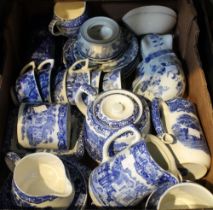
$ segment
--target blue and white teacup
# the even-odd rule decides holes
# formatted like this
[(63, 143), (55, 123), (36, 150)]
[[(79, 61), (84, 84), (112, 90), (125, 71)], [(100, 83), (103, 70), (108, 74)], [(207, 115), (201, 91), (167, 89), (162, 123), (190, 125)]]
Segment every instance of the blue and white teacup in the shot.
[(175, 209), (209, 209), (213, 207), (213, 194), (204, 187), (196, 183), (190, 182), (182, 182), (184, 183), (179, 183), (174, 185), (170, 183), (168, 184), (163, 185), (154, 191), (148, 198), (145, 205), (145, 209), (148, 210), (154, 210)]
[[(109, 207), (120, 207), (135, 206), (156, 189), (163, 184), (168, 183), (174, 184), (178, 183), (181, 177), (177, 169), (174, 157), (167, 147), (156, 137), (152, 135), (147, 135), (143, 140), (138, 130), (130, 126), (122, 128), (108, 138), (103, 147), (103, 159), (101, 164), (93, 170), (89, 178), (89, 193), (93, 202), (96, 206)], [(109, 148), (114, 141), (127, 130), (131, 131), (134, 135), (134, 138), (128, 147), (110, 158), (109, 152)]]
[(68, 150), (70, 145), (70, 136), (71, 128), (70, 117), (71, 115), (70, 110), (70, 106), (67, 104), (26, 104), (24, 103), (20, 105), (18, 116), (17, 131), (18, 143), (25, 148), (32, 148), (55, 149), (59, 149)]
[(75, 194), (75, 190), (74, 185), (70, 177), (67, 176), (65, 167), (62, 161), (55, 155), (49, 153), (43, 152), (29, 154), (22, 158), (21, 158), (15, 153), (11, 152), (6, 154), (5, 160), (9, 168), (13, 172), (12, 189), (12, 195), (17, 206), (22, 207), (32, 207), (43, 208), (47, 207), (60, 208), (66, 208), (70, 205), (73, 200)]
[(68, 101), (66, 89), (66, 83), (68, 70), (63, 67), (60, 67), (55, 73), (55, 74), (52, 81), (52, 94), (53, 102), (58, 103), (64, 104), (68, 103)]
[(189, 180), (202, 178), (207, 172), (210, 166), (211, 159), (206, 140), (202, 130), (194, 104), (190, 101), (186, 99), (182, 98), (176, 98), (171, 100), (165, 101), (161, 99), (155, 98), (152, 103), (152, 119), (155, 130), (160, 139), (171, 149), (177, 161), (178, 166), (182, 174), (184, 179), (189, 179)]
[(56, 2), (54, 6), (54, 16), (52, 20), (49, 24), (49, 30), (53, 35), (57, 36), (61, 35), (69, 37), (73, 37), (77, 35), (81, 25), (88, 19), (88, 13), (86, 5), (86, 2), (82, 1), (78, 1), (72, 2), (73, 1), (65, 2), (67, 1), (63, 1), (59, 2)]
[[(89, 59), (84, 59), (76, 61), (69, 69), (68, 68), (66, 83), (66, 92), (68, 100), (71, 105), (75, 105), (75, 96), (79, 87), (84, 84), (90, 84), (91, 82), (91, 72), (92, 68), (89, 67)], [(82, 66), (79, 68), (76, 67), (80, 65)], [(84, 65), (81, 65), (82, 64)]]
[(17, 97), (19, 103), (26, 102), (41, 102), (43, 101), (39, 90), (38, 85), (36, 80), (35, 71), (36, 66), (34, 62), (32, 61), (23, 67), (18, 78), (17, 79), (15, 85), (15, 93)]
[(43, 101), (44, 102), (50, 102), (50, 104), (52, 100), (51, 97), (51, 75), (54, 64), (54, 60), (52, 59), (48, 59), (42, 62), (41, 62), (37, 68), (37, 78), (39, 89), (40, 90)]
[[(75, 99), (75, 103), (78, 108), (85, 116), (84, 131), (85, 143), (85, 147), (88, 153), (95, 161), (100, 162), (102, 159), (102, 154), (103, 146), (109, 135), (115, 132), (121, 128), (128, 125), (133, 125), (137, 126), (141, 133), (145, 134), (149, 132), (150, 124), (150, 118), (149, 109), (147, 103), (136, 95), (129, 91), (120, 89), (103, 92), (98, 95), (96, 89), (92, 87), (87, 84), (83, 84), (85, 85), (80, 86), (76, 94)], [(120, 138), (120, 142), (114, 146), (114, 150), (118, 151), (125, 146), (128, 145), (128, 140), (132, 138), (131, 133), (127, 133)], [(87, 95), (87, 103), (83, 99), (83, 95)]]

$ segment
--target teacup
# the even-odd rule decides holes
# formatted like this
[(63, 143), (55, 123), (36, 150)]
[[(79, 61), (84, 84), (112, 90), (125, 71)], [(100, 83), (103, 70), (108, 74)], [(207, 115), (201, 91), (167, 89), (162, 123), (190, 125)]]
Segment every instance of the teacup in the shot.
[(55, 73), (54, 78), (53, 76), (52, 87), (52, 92), (53, 102), (57, 103), (61, 103), (65, 104), (68, 103), (67, 93), (66, 91), (66, 87), (67, 73), (68, 73), (67, 69), (60, 67)]
[(120, 69), (110, 72), (106, 73), (104, 76), (102, 86), (103, 91), (106, 91), (116, 89), (122, 89), (122, 83), (121, 74), (121, 70)]
[(24, 103), (20, 105), (18, 116), (17, 131), (18, 143), (25, 148), (32, 148), (55, 149), (69, 149), (70, 143), (70, 132), (71, 128), (70, 119), (70, 106), (67, 104), (26, 104)]
[[(156, 137), (152, 135), (147, 135), (143, 140), (141, 137), (139, 132), (133, 127), (126, 128), (124, 127), (109, 137), (105, 143), (103, 149), (103, 159), (101, 164), (93, 170), (89, 178), (89, 192), (92, 200), (95, 205), (99, 206), (124, 207), (137, 205), (141, 201), (148, 195), (163, 184), (168, 183), (174, 184), (178, 183), (181, 178), (180, 174), (178, 171), (172, 154), (166, 146)], [(129, 146), (115, 155), (110, 157), (109, 153), (109, 149), (112, 143), (121, 135), (126, 131), (126, 129), (134, 133), (134, 138)]]
[(78, 50), (82, 56), (91, 59), (96, 59), (100, 60), (109, 59), (116, 57), (123, 49), (124, 44), (123, 43), (121, 32), (119, 25), (113, 19), (106, 17), (100, 16), (98, 17), (94, 17), (89, 19), (81, 26), (79, 34), (78, 33), (77, 44)]
[(182, 98), (178, 98), (166, 101), (155, 98), (152, 103), (152, 118), (153, 124), (157, 134), (162, 141), (166, 143), (173, 153), (175, 157), (180, 171), (185, 179), (199, 179), (203, 177), (207, 172), (210, 166), (211, 159), (206, 140), (203, 133), (196, 111), (194, 104), (190, 101), (186, 99)]
[[(90, 84), (91, 82), (91, 72), (92, 68), (89, 68), (89, 59), (83, 59), (75, 62), (68, 70), (66, 82), (66, 92), (68, 100), (70, 104), (75, 105), (75, 96), (79, 87), (84, 84)], [(79, 69), (76, 67), (83, 63)]]
[(63, 162), (55, 155), (48, 153), (43, 152), (39, 153), (33, 153), (27, 155), (21, 159), (16, 153), (11, 152), (6, 154), (5, 160), (9, 168), (13, 172), (12, 189), (12, 194), (15, 202), (18, 206), (23, 207), (35, 207), (42, 208), (49, 207), (60, 208), (64, 208), (68, 207), (71, 203), (74, 197), (75, 192), (74, 185), (71, 180), (67, 177), (65, 168)]
[(182, 96), (184, 94), (186, 82), (185, 83), (185, 78), (181, 63), (180, 61), (172, 49), (172, 45), (173, 41), (171, 34), (163, 35), (151, 34), (144, 37), (141, 42), (141, 53), (143, 57), (143, 61), (138, 65), (137, 72), (136, 70), (137, 75), (132, 85), (134, 94), (135, 93), (143, 96), (151, 101), (156, 97), (161, 98), (164, 100), (168, 100), (173, 98)]
[(26, 102), (42, 102), (42, 98), (40, 93), (38, 87), (35, 75), (35, 70), (36, 66), (34, 62), (32, 61), (24, 66), (21, 71), (19, 76), (16, 81), (15, 86), (15, 93), (17, 97), (19, 103)]
[(213, 208), (213, 196), (211, 192), (209, 191), (204, 187), (196, 183), (190, 182), (186, 182), (182, 183), (179, 183), (174, 185), (170, 184), (163, 185), (154, 191), (149, 197), (146, 202), (146, 204), (145, 209), (148, 210), (152, 209), (153, 210), (176, 209), (206, 209)]
[[(71, 36), (76, 36), (78, 32), (80, 27), (88, 18), (88, 13), (86, 7), (86, 2), (82, 1), (69, 2), (65, 2), (61, 1), (62, 2), (56, 2), (54, 6), (54, 16), (52, 20), (49, 24), (49, 30), (53, 35), (57, 36), (61, 35), (70, 37)], [(54, 30), (57, 28), (57, 31)]]
[[(110, 135), (125, 126), (134, 124), (138, 128), (143, 135), (149, 132), (150, 119), (149, 110), (146, 102), (134, 94), (129, 91), (120, 89), (103, 92), (98, 95), (96, 89), (92, 87), (87, 84), (83, 84), (85, 85), (80, 86), (76, 94), (75, 99), (75, 103), (79, 110), (84, 114), (86, 118), (84, 126), (85, 146), (88, 153), (95, 161), (100, 162), (102, 159), (102, 152), (104, 143), (108, 137)], [(125, 141), (131, 140), (131, 133), (128, 133), (120, 138), (121, 142), (114, 146), (117, 148), (124, 148), (118, 144), (123, 145)], [(85, 94), (87, 97), (87, 103), (82, 99)]]
[(50, 104), (52, 100), (51, 97), (51, 75), (54, 64), (54, 60), (52, 59), (48, 59), (42, 62), (41, 62), (37, 68), (37, 78), (39, 89), (40, 90), (43, 101), (44, 102), (50, 102)]

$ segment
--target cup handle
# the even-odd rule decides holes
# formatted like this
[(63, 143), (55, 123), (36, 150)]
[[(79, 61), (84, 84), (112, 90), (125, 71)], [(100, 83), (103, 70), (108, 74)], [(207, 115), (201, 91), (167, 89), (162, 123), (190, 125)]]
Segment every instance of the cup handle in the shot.
[(22, 69), (20, 73), (20, 75), (24, 74), (27, 70), (32, 69), (34, 70), (36, 66), (34, 61), (31, 61), (31, 62), (25, 65)]
[[(92, 68), (89, 68), (89, 59), (81, 59), (79, 60), (78, 60), (73, 64), (71, 66), (68, 70), (69, 74), (70, 73), (74, 71), (78, 71), (78, 72), (82, 71), (86, 72), (84, 71), (88, 71), (88, 72), (92, 70)], [(75, 68), (78, 64), (82, 64), (80, 63), (84, 63), (83, 67), (79, 69), (75, 69)]]
[(158, 136), (161, 140), (162, 141), (167, 144), (170, 144), (174, 142), (174, 138), (171, 134), (167, 133), (165, 129), (161, 120), (161, 113), (160, 115), (161, 104), (164, 103), (167, 107), (167, 105), (163, 100), (159, 98), (155, 98), (152, 102), (151, 106), (151, 110), (152, 118), (153, 125)]
[(53, 21), (52, 19), (48, 26), (48, 28), (51, 34), (55, 36), (58, 36), (63, 35), (60, 31), (56, 32), (54, 32), (54, 27), (55, 29), (56, 23), (59, 21), (57, 19), (53, 19)]
[(87, 105), (83, 100), (82, 95), (84, 94), (88, 95), (89, 103), (94, 100), (97, 94), (97, 93), (96, 89), (89, 85), (85, 83), (86, 84), (84, 84), (78, 88), (75, 98), (75, 103), (78, 108), (82, 113), (83, 114), (86, 116), (87, 110)]
[(48, 59), (46, 60), (45, 60), (39, 64), (39, 67), (38, 65), (37, 70), (40, 71), (43, 67), (44, 66), (47, 64), (50, 64), (51, 71), (53, 69), (54, 63), (54, 59)]
[(19, 161), (21, 158), (14, 152), (8, 152), (5, 157), (5, 161), (7, 166), (10, 170), (12, 173), (14, 170), (15, 166)]
[(129, 147), (133, 144), (141, 140), (141, 135), (139, 131), (133, 126), (131, 125), (132, 126), (128, 125), (130, 126), (126, 126), (120, 129), (116, 132), (110, 135), (106, 142), (104, 144), (103, 149), (102, 162), (104, 162), (111, 158), (109, 155), (109, 148), (112, 142), (116, 140), (117, 138), (123, 134), (128, 132), (132, 132), (134, 134), (134, 138), (131, 142), (128, 147)]

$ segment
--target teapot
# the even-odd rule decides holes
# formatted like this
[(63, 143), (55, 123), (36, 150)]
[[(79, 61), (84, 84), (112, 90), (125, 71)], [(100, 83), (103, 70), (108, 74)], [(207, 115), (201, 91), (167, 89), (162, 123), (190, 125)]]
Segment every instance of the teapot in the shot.
[[(97, 94), (96, 89), (95, 89), (87, 84), (83, 84), (78, 90), (76, 94), (75, 101), (78, 108), (85, 116), (84, 129), (83, 133), (84, 133), (85, 148), (90, 156), (96, 161), (99, 162), (102, 160), (102, 154), (103, 146), (108, 136), (125, 126), (134, 125), (140, 130), (141, 134), (145, 134), (149, 132), (150, 126), (150, 115), (149, 108), (145, 99), (134, 94), (126, 90), (119, 89), (117, 90), (111, 90)], [(114, 146), (114, 148), (109, 151), (113, 152), (122, 150), (122, 149), (129, 144), (127, 142), (131, 141), (132, 136), (131, 132), (127, 132), (122, 134)], [(82, 99), (85, 93), (87, 96), (87, 100)]]

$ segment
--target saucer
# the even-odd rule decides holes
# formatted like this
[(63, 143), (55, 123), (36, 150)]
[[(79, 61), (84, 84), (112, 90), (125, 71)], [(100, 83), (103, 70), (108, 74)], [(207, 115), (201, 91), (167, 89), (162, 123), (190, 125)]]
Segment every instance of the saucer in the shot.
[[(85, 177), (84, 176), (82, 171), (76, 166), (78, 164), (77, 161), (75, 166), (75, 164), (73, 164), (69, 161), (63, 160), (63, 162), (69, 173), (72, 178), (74, 184), (75, 190), (75, 195), (73, 200), (71, 204), (66, 210), (74, 210), (72, 209), (78, 210), (82, 210), (86, 207), (87, 197), (87, 182)], [(11, 193), (12, 183), (12, 179), (13, 175), (11, 172), (7, 178), (4, 183), (1, 189), (0, 190), (0, 204), (1, 208), (6, 209), (19, 209), (23, 210), (27, 208), (18, 207), (16, 206)], [(41, 209), (39, 208), (33, 208), (33, 207), (29, 209)], [(44, 208), (47, 209), (53, 209), (51, 208)]]
[[(107, 72), (113, 71), (119, 69), (123, 70), (133, 62), (134, 62), (138, 54), (139, 50), (139, 46), (137, 38), (129, 31), (125, 29), (126, 30), (123, 29), (124, 42), (126, 45), (123, 52), (118, 56), (112, 59), (106, 60), (105, 61), (96, 59), (96, 60), (89, 58), (91, 67), (92, 66), (98, 66), (98, 69)], [(74, 62), (72, 61), (74, 60), (84, 59), (87, 58), (80, 54), (80, 50), (78, 49), (77, 42), (74, 40), (68, 39), (64, 46), (63, 53), (63, 60), (66, 66), (67, 65), (71, 65), (69, 64)]]

